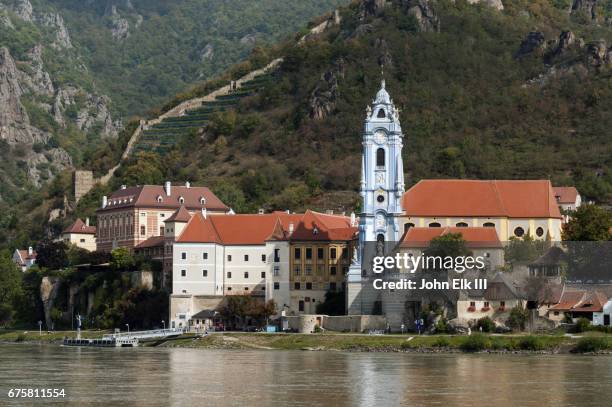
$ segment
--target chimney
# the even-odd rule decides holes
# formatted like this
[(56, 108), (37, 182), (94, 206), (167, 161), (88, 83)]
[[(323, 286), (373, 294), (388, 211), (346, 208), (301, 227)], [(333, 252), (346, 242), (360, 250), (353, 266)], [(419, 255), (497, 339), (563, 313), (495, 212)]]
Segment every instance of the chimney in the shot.
[(166, 181), (164, 186), (165, 192), (167, 196), (171, 196), (171, 183), (170, 181)]
[(356, 216), (354, 212), (352, 212), (350, 216), (350, 223), (351, 227), (357, 226), (355, 225), (356, 223)]
[(294, 223), (290, 223), (289, 226), (289, 235), (292, 236), (294, 232)]
[(106, 207), (108, 203), (107, 196), (103, 196), (102, 199), (102, 207), (103, 209), (106, 208)]
[(89, 217), (86, 217), (85, 223), (88, 228), (90, 225), (90, 221)]
[(33, 248), (34, 247), (30, 246), (28, 248), (28, 255), (31, 256), (33, 255)]
[(121, 189), (124, 190), (128, 187), (124, 184), (125, 185), (121, 185)]
[(203, 219), (207, 219), (207, 210), (206, 208), (202, 208), (202, 216), (205, 218)]
[(188, 181), (185, 182), (185, 187), (188, 188), (190, 188), (190, 182)]

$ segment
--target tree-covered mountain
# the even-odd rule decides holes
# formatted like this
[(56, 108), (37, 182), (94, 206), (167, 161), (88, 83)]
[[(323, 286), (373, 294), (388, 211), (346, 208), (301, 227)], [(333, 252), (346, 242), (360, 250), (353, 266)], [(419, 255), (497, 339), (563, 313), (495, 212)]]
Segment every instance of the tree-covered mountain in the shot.
[[(26, 201), (38, 201), (38, 189), (64, 170), (85, 165), (101, 146), (114, 142), (131, 115), (140, 114), (160, 104), (195, 81), (208, 79), (249, 55), (254, 48), (275, 42), (305, 26), (309, 20), (345, 2), (341, 0), (307, 0), (296, 2), (280, 0), (171, 0), (0, 0), (0, 211)], [(15, 224), (10, 213), (0, 215), (0, 227)]]
[[(340, 10), (340, 23), (329, 24), (327, 31), (298, 42), (299, 36), (263, 50), (250, 58), (246, 65), (261, 66), (260, 58), (284, 58), (272, 79), (256, 94), (243, 98), (236, 109), (214, 114), (207, 126), (184, 135), (169, 152), (139, 152), (124, 163), (107, 186), (95, 188), (75, 209), (78, 216), (93, 215), (102, 195), (123, 184), (161, 183), (166, 180), (187, 180), (209, 186), (236, 211), (251, 211), (257, 208), (299, 210), (304, 208), (352, 210), (358, 203), (362, 127), (366, 108), (380, 86), (382, 69), (388, 90), (399, 108), (404, 134), (404, 163), (408, 184), (423, 178), (550, 178), (555, 185), (575, 184), (587, 199), (610, 203), (612, 196), (612, 36), (610, 1), (516, 0), (491, 1), (441, 0), (359, 0)], [(69, 176), (58, 177), (47, 192), (51, 208), (61, 209), (69, 186)], [(46, 213), (39, 215), (41, 222), (24, 219), (25, 228), (8, 230), (7, 235), (23, 240), (43, 233)], [(97, 151), (90, 164), (99, 163), (101, 157), (110, 157), (125, 144), (125, 137), (119, 142)], [(65, 221), (51, 222), (56, 231)], [(208, 87), (197, 85), (192, 95)]]

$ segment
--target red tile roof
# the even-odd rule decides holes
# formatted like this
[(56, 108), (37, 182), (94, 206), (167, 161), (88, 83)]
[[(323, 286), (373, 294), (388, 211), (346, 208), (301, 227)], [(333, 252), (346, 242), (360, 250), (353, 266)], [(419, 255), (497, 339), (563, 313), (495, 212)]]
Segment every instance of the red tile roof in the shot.
[(96, 226), (88, 226), (78, 217), (75, 222), (71, 225), (66, 228), (63, 232), (65, 234), (71, 233), (72, 234), (91, 234), (96, 235)]
[(164, 236), (153, 236), (155, 237), (151, 237), (140, 243), (134, 248), (138, 249), (156, 247), (163, 246), (164, 242)]
[(451, 227), (432, 228), (426, 227), (412, 227), (404, 235), (400, 243), (400, 247), (407, 248), (424, 248), (428, 247), (432, 239), (451, 234), (461, 234), (466, 243), (466, 247), (475, 248), (479, 247), (488, 248), (503, 248), (499, 239), (495, 228), (483, 227), (469, 227), (465, 228)]
[(560, 311), (569, 311), (582, 300), (585, 296), (587, 292), (578, 290), (579, 291), (563, 291), (559, 303), (550, 308), (551, 310)]
[(171, 216), (167, 219), (166, 218), (165, 223), (174, 222), (188, 222), (191, 218), (191, 214), (187, 210), (184, 205), (180, 205), (182, 206)]
[(573, 312), (602, 312), (604, 304), (608, 301), (607, 296), (602, 293), (598, 291), (593, 292), (587, 292), (580, 302), (574, 306), (571, 310)]
[[(325, 215), (310, 211), (305, 214), (291, 214), (284, 212), (276, 212), (269, 214), (244, 214), (217, 216), (209, 216), (205, 219), (200, 213), (193, 216), (177, 240), (178, 243), (218, 243), (228, 245), (260, 245), (269, 240), (350, 240), (355, 236), (356, 228), (350, 228), (350, 219), (343, 216)], [(294, 234), (290, 236), (291, 224), (293, 225)], [(312, 233), (316, 227), (318, 233)]]
[(421, 180), (404, 194), (402, 204), (407, 216), (440, 217), (444, 216), (461, 217), (499, 217), (522, 218), (562, 218), (555, 199), (550, 181), (546, 180)]
[(36, 260), (37, 254), (37, 253), (34, 249), (31, 255), (30, 256), (28, 250), (18, 249), (19, 253), (22, 260), (22, 261), (31, 260)]
[[(171, 196), (166, 195), (164, 186), (154, 185), (145, 185), (116, 190), (108, 199), (108, 203), (106, 208), (99, 209), (98, 211), (105, 211), (120, 208), (138, 207), (153, 208), (173, 208), (177, 209), (183, 205), (190, 210), (200, 209), (205, 207), (209, 210), (226, 212), (229, 208), (208, 188), (204, 187), (171, 186)], [(181, 196), (185, 202), (180, 202)], [(204, 198), (204, 204), (201, 202)]]
[(554, 195), (558, 203), (565, 204), (574, 204), (579, 194), (575, 187), (553, 187)]

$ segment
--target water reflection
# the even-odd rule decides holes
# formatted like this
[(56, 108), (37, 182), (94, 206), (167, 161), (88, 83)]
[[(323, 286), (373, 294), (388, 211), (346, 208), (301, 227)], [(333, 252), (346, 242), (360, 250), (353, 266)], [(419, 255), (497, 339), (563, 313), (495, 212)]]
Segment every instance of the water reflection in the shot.
[(607, 402), (612, 381), (612, 357), (568, 356), (469, 355), (462, 354), (440, 355), (281, 351), (211, 351), (191, 349), (105, 349), (65, 348), (54, 346), (0, 345), (0, 405), (23, 405), (24, 401), (7, 400), (6, 394), (11, 387), (65, 388), (68, 396), (64, 402), (68, 405), (89, 405), (178, 406), (193, 405), (236, 406), (245, 405), (298, 406), (331, 405), (335, 406), (406, 405), (488, 405), (505, 406), (554, 405), (599, 406)]

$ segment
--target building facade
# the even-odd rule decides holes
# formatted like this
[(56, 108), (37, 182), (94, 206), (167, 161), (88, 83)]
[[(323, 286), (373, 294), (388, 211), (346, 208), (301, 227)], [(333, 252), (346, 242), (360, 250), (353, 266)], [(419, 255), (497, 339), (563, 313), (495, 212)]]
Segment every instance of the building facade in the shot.
[(86, 218), (85, 223), (80, 219), (78, 219), (61, 233), (61, 240), (67, 244), (71, 244), (80, 248), (90, 251), (97, 251), (96, 236), (96, 227), (89, 224), (89, 218)]
[[(328, 290), (341, 290), (350, 256), (349, 251), (356, 232), (355, 220), (344, 216), (326, 215), (309, 211), (304, 214), (292, 214), (285, 212), (276, 212), (269, 214), (218, 216), (205, 216), (200, 213), (193, 215), (181, 231), (172, 247), (173, 281), (172, 287), (170, 319), (175, 326), (193, 326), (193, 316), (203, 311), (215, 311), (227, 295), (248, 295), (264, 301), (274, 300), (279, 315), (283, 312), (290, 315), (315, 311), (317, 305), (323, 301)], [(212, 307), (205, 310), (201, 306)]]
[(175, 186), (167, 181), (164, 186), (156, 186), (150, 185), (131, 187), (124, 186), (109, 197), (103, 197), (101, 208), (97, 210), (97, 233), (96, 237), (97, 249), (101, 251), (109, 252), (118, 247), (124, 247), (131, 250), (148, 239), (165, 235), (165, 220), (171, 217), (183, 205), (190, 213), (205, 212), (210, 215), (222, 215), (231, 212), (229, 208), (222, 202), (206, 187), (193, 187), (188, 183), (181, 186)]

